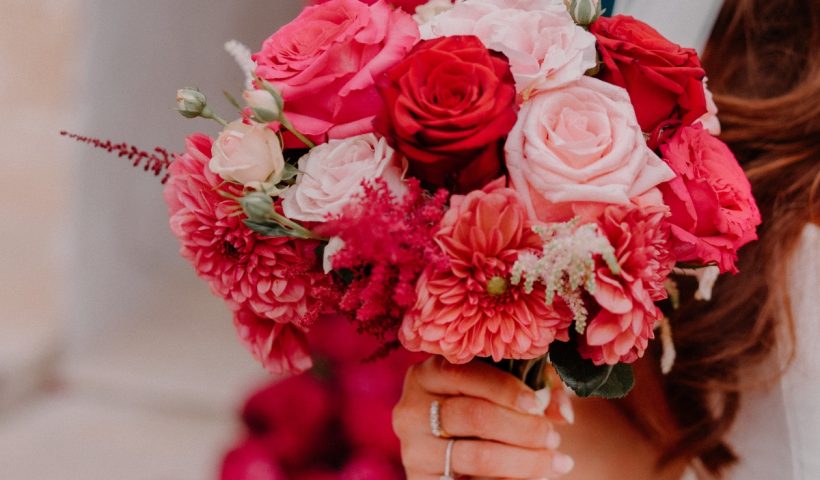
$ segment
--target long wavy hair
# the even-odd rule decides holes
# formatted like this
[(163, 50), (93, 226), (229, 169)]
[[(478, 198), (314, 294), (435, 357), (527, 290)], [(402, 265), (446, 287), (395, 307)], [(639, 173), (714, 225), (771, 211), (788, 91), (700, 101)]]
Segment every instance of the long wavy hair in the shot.
[[(820, 66), (820, 3), (815, 0), (726, 0), (703, 58), (723, 127), (722, 139), (729, 144), (748, 174), (764, 220), (758, 241), (742, 249), (738, 275), (729, 275), (718, 282), (712, 302), (690, 302), (679, 309), (671, 320), (678, 357), (673, 371), (659, 381), (676, 427), (662, 431), (633, 409), (631, 417), (666, 447), (660, 465), (697, 459), (708, 473), (719, 479), (739, 459), (725, 438), (736, 420), (743, 392), (775, 380), (786, 366), (773, 352), (794, 352), (794, 324), (789, 305), (788, 275), (790, 270), (789, 260), (797, 246), (802, 231), (808, 223), (820, 223)], [(773, 376), (762, 373), (765, 362), (779, 367)]]

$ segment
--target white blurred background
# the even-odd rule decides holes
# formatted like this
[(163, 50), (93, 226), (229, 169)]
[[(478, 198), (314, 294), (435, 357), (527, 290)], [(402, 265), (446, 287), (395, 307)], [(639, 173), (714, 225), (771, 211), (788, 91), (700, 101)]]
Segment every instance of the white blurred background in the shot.
[(137, 480), (198, 480), (215, 478), (221, 453), (237, 435), (236, 411), (244, 395), (266, 376), (237, 342), (228, 311), (177, 253), (177, 243), (170, 233), (158, 179), (130, 166), (128, 162), (57, 136), (61, 129), (132, 143), (147, 149), (160, 146), (179, 152), (184, 135), (199, 130), (214, 133), (214, 127), (202, 120), (188, 122), (173, 111), (175, 89), (189, 85), (199, 86), (228, 113), (220, 92), (224, 87), (238, 92), (243, 78), (221, 45), (233, 37), (253, 47), (299, 11), (301, 0), (232, 0), (226, 3), (183, 0), (0, 0), (0, 166), (0, 196), (0, 477), (4, 480), (98, 479)]

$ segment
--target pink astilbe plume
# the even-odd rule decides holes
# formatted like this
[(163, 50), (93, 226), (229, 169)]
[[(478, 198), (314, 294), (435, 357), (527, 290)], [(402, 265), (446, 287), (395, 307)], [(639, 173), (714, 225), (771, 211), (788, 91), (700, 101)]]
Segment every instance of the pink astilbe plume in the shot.
[(445, 210), (448, 193), (443, 189), (430, 197), (414, 178), (407, 182), (407, 193), (400, 199), (396, 198), (382, 179), (363, 183), (363, 191), (339, 216), (322, 227), (321, 232), (326, 235), (340, 237), (345, 246), (331, 257), (333, 270), (353, 272), (353, 278), (342, 298), (341, 309), (354, 313), (360, 330), (388, 341), (394, 340), (404, 312), (416, 302), (415, 284), (422, 271), (430, 264), (434, 268), (447, 268), (447, 259), (432, 237)]
[(131, 161), (134, 167), (142, 165), (144, 170), (153, 172), (157, 176), (164, 175), (161, 181), (164, 185), (170, 176), (167, 172), (172, 162), (172, 157), (166, 149), (160, 147), (156, 147), (151, 151), (145, 151), (126, 143), (114, 143), (109, 140), (105, 140), (93, 137), (84, 136), (61, 130), (60, 135), (70, 138), (79, 142), (88, 144), (96, 148), (102, 149), (110, 153), (114, 153), (121, 158), (124, 157)]
[[(169, 170), (170, 177), (165, 190), (165, 198), (169, 208), (171, 230), (181, 243), (180, 254), (192, 263), (198, 275), (207, 281), (214, 292), (226, 300), (232, 310), (245, 313), (237, 314), (237, 326), (243, 339), (255, 356), (267, 367), (275, 372), (282, 370), (282, 362), (274, 347), (282, 328), (273, 324), (291, 325), (305, 332), (320, 315), (338, 302), (338, 295), (331, 278), (321, 271), (316, 250), (320, 242), (283, 237), (264, 237), (250, 230), (244, 223), (235, 201), (222, 194), (241, 195), (241, 186), (225, 182), (208, 168), (213, 140), (204, 135), (193, 135), (187, 139), (187, 151), (173, 162)], [(306, 367), (304, 360), (293, 364), (298, 371)]]

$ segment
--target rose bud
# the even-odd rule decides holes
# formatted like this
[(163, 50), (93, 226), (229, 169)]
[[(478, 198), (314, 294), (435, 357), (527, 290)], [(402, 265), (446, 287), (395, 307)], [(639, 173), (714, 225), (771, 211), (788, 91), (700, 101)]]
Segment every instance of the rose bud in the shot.
[(245, 90), (242, 95), (244, 100), (251, 109), (258, 120), (266, 123), (279, 121), (281, 116), (281, 97), (277, 98), (272, 91), (266, 90)]
[(249, 186), (257, 185), (267, 182), (275, 184), (279, 182), (285, 167), (285, 163), (279, 138), (276, 133), (265, 126), (260, 124), (245, 124), (240, 119), (227, 125), (214, 143), (212, 150), (212, 158), (209, 164), (210, 170), (226, 180)]
[(271, 198), (267, 193), (261, 192), (251, 192), (239, 198), (238, 201), (243, 210), (250, 220), (257, 222), (262, 222), (268, 219), (273, 209), (273, 202)]
[(177, 95), (176, 97), (179, 113), (186, 118), (196, 118), (202, 116), (208, 107), (207, 106), (207, 97), (196, 88), (184, 88), (177, 91)]
[(602, 15), (602, 8), (599, 0), (572, 0), (569, 4), (569, 11), (573, 19), (578, 25), (585, 26), (592, 24)]

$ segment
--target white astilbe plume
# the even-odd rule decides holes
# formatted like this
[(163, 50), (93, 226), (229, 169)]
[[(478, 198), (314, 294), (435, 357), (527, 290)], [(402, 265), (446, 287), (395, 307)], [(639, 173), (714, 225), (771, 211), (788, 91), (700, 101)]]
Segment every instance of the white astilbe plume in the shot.
[(224, 48), (233, 58), (245, 76), (245, 88), (249, 90), (253, 89), (254, 71), (255, 73), (256, 65), (252, 58), (252, 52), (246, 45), (236, 40), (231, 40), (225, 43)]
[(578, 226), (578, 218), (568, 222), (532, 227), (534, 231), (542, 238), (544, 244), (541, 256), (528, 252), (520, 255), (513, 267), (511, 277), (511, 283), (516, 285), (524, 281), (524, 288), (527, 293), (531, 293), (536, 283), (540, 281), (545, 287), (546, 303), (551, 306), (556, 295), (563, 299), (573, 313), (577, 332), (584, 333), (589, 315), (583, 300), (583, 290), (593, 294), (596, 288), (595, 274), (596, 257), (601, 257), (613, 273), (618, 274), (620, 270), (613, 247), (605, 236), (601, 234), (596, 224), (590, 223)]

